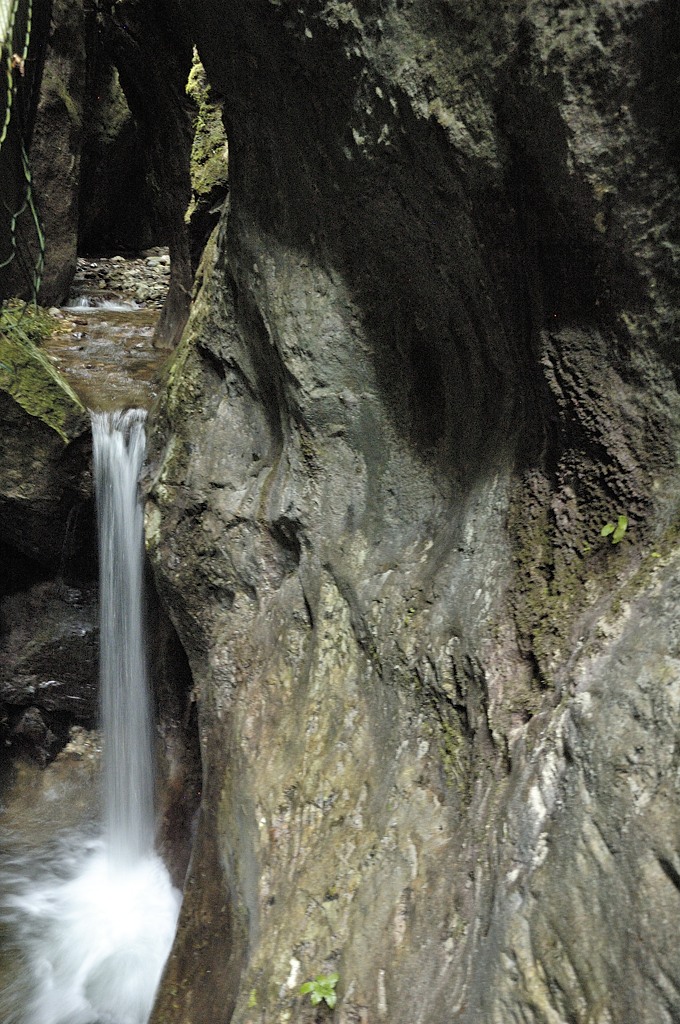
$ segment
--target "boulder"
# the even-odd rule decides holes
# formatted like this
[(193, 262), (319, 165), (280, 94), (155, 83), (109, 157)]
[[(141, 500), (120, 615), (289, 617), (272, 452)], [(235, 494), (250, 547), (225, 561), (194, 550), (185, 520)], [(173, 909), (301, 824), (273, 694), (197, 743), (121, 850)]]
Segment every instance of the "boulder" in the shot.
[(90, 447), (89, 417), (81, 402), (26, 331), (32, 316), (17, 309), (14, 313), (6, 312), (0, 342), (0, 415), (3, 425), (0, 441), (0, 528), (3, 542), (44, 567), (58, 565), (64, 546), (69, 519), (78, 507), (91, 500)]

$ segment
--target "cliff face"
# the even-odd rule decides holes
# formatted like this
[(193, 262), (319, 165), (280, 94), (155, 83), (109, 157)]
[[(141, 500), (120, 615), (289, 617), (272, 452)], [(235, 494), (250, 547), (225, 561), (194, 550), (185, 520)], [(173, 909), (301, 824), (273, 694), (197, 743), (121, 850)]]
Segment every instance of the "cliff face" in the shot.
[[(281, 0), (195, 0), (191, 8), (200, 54), (213, 90), (223, 97), (230, 156), (230, 205), (203, 258), (197, 301), (156, 420), (147, 534), (159, 586), (193, 668), (203, 759), (203, 807), (178, 938), (154, 1018), (155, 1022), (313, 1020), (318, 1012), (297, 993), (301, 981), (337, 969), (339, 1021), (655, 1023), (680, 1014), (680, 983), (674, 929), (680, 895), (679, 813), (675, 715), (680, 696), (674, 604), (680, 581), (676, 552), (677, 477), (678, 131), (673, 115), (679, 72), (680, 16), (671, 2), (513, 2), (502, 4), (369, 1), (294, 4)], [(621, 543), (599, 533), (623, 516)]]

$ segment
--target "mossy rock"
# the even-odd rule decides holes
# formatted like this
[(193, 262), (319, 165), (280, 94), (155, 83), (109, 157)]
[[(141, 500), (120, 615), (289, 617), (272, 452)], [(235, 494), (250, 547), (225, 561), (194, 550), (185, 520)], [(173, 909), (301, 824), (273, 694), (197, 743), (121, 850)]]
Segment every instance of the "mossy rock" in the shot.
[(228, 156), (227, 139), (222, 119), (222, 108), (220, 103), (214, 101), (205, 72), (196, 52), (194, 52), (193, 66), (186, 87), (187, 94), (196, 106), (191, 162), (192, 199), (185, 218), (189, 222), (199, 207), (206, 203), (210, 205), (218, 194), (226, 192), (228, 177)]
[(3, 305), (0, 317), (0, 389), (8, 395), (28, 414), (39, 419), (59, 435), (66, 444), (88, 429), (87, 411), (75, 393), (52, 365), (35, 343), (54, 329), (55, 321), (44, 311), (17, 303)]

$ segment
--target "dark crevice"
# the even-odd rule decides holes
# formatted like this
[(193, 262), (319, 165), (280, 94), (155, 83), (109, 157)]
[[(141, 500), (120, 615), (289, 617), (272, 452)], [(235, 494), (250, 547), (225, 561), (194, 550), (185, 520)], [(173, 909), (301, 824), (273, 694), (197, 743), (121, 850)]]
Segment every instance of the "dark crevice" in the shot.
[(284, 554), (284, 571), (288, 573), (295, 571), (299, 565), (301, 556), (301, 543), (298, 535), (300, 524), (285, 516), (281, 516), (269, 526), (273, 537), (278, 543)]
[(660, 866), (666, 876), (680, 893), (680, 873), (668, 859), (662, 856), (658, 856), (657, 859)]
[(158, 813), (157, 838), (159, 849), (177, 886), (182, 887), (189, 862), (200, 802), (202, 773), (196, 705), (191, 671), (183, 646), (156, 592), (151, 572), (146, 571), (147, 627), (150, 677), (156, 705), (156, 725), (160, 741), (158, 748)]

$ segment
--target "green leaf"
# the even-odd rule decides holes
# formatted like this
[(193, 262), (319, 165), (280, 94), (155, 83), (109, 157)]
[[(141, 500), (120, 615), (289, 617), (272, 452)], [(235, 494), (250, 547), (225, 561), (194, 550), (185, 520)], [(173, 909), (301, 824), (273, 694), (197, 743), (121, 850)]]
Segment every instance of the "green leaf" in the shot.
[(322, 975), (318, 975), (311, 981), (302, 984), (300, 988), (300, 994), (305, 995), (309, 994), (312, 1005), (317, 1006), (323, 999), (331, 1010), (335, 1007), (337, 999), (334, 989), (339, 979), (339, 974), (334, 972), (326, 976)]
[(600, 536), (605, 537), (609, 536), (614, 532), (616, 528), (614, 524), (609, 522), (604, 526), (603, 526), (600, 532)]
[(612, 540), (612, 544), (618, 544), (624, 536), (628, 527), (628, 518), (624, 515), (619, 515), (616, 528), (613, 533)]

